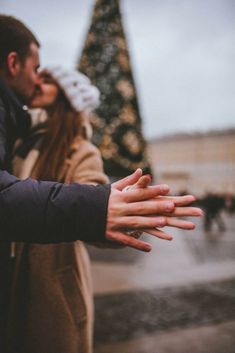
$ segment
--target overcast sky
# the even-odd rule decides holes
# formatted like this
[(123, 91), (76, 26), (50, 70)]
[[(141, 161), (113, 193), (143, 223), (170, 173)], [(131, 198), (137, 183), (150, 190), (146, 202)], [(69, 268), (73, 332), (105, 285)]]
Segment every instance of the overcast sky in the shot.
[[(124, 24), (129, 44), (131, 59), (138, 92), (145, 136), (149, 138), (164, 134), (185, 131), (203, 131), (231, 127), (235, 126), (235, 0), (122, 0), (121, 4)], [(94, 0), (42, 0), (38, 1), (26, 0), (1, 0), (0, 12), (13, 15), (24, 21), (37, 35), (42, 45), (41, 55), (42, 65), (53, 63), (61, 64), (67, 67), (73, 67), (81, 51), (86, 33), (89, 27)]]

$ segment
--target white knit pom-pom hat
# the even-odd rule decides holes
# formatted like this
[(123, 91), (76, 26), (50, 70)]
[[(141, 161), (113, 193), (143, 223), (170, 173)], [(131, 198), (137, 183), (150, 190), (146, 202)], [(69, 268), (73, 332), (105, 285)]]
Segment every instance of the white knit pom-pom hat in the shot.
[(75, 70), (66, 69), (60, 66), (48, 66), (43, 69), (43, 72), (45, 72), (52, 76), (52, 77), (65, 94), (67, 98), (74, 110), (79, 112), (83, 111), (90, 112), (97, 108), (100, 103), (100, 91), (95, 86), (91, 84), (90, 79), (85, 75)]

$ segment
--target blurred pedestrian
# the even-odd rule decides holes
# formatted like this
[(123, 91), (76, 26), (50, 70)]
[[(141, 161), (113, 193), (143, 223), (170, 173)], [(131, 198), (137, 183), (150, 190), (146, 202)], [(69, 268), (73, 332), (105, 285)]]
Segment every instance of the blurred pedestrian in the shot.
[(224, 221), (221, 215), (222, 210), (225, 208), (225, 201), (223, 197), (219, 195), (212, 193), (208, 193), (202, 200), (202, 208), (203, 206), (205, 212), (204, 221), (204, 229), (205, 231), (209, 231), (212, 229), (213, 223), (216, 223), (218, 227), (219, 231), (224, 232), (226, 229)]

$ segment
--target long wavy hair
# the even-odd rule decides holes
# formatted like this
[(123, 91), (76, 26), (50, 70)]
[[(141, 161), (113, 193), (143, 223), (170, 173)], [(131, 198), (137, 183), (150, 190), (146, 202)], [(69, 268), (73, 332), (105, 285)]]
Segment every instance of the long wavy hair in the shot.
[(60, 173), (65, 161), (70, 155), (72, 151), (71, 146), (76, 136), (84, 134), (82, 129), (83, 113), (75, 112), (61, 90), (60, 89), (58, 95), (52, 106), (48, 110), (48, 119), (46, 125), (46, 130), (40, 151), (40, 154), (34, 167), (32, 174), (39, 180), (46, 180), (61, 181), (59, 178)]

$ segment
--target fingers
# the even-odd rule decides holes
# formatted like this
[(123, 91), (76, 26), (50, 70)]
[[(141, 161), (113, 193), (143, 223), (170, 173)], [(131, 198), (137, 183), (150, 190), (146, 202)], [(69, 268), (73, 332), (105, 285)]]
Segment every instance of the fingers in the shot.
[(163, 201), (154, 200), (150, 201), (147, 201), (135, 202), (127, 204), (122, 210), (122, 214), (125, 216), (130, 215), (155, 215), (162, 214), (160, 215), (167, 214), (175, 212), (174, 211), (175, 206), (173, 202), (169, 201)]
[(136, 183), (142, 175), (142, 171), (139, 167), (134, 173), (112, 184), (112, 187), (116, 189), (121, 191), (126, 187), (130, 185), (132, 185)]
[(170, 241), (174, 238), (171, 235), (163, 231), (156, 228), (154, 229), (145, 229), (142, 231), (146, 233), (154, 236), (161, 239)]
[(151, 217), (137, 216), (124, 216), (118, 218), (120, 219), (116, 219), (116, 222), (112, 227), (113, 230), (124, 229), (132, 230), (149, 228), (163, 227), (167, 224), (167, 220), (166, 217), (160, 216)]
[(176, 207), (172, 213), (171, 212), (171, 216), (182, 217), (186, 216), (187, 217), (198, 217), (203, 215), (203, 211), (199, 208), (193, 207)]
[(169, 226), (186, 230), (191, 230), (195, 229), (195, 224), (193, 222), (187, 221), (180, 219), (172, 217), (167, 217), (167, 226)]
[(195, 197), (192, 195), (186, 195), (184, 196), (159, 196), (158, 199), (165, 201), (172, 201), (177, 206), (184, 206), (190, 204), (195, 201)]
[[(134, 190), (128, 189), (128, 191), (122, 194), (125, 201), (126, 202), (128, 203), (133, 202), (137, 202), (146, 200), (156, 198), (156, 196), (166, 195), (170, 190), (168, 185), (164, 184), (159, 184), (161, 185), (151, 186), (147, 188), (142, 188)], [(158, 200), (153, 200), (156, 201)]]
[(152, 179), (150, 175), (148, 174), (149, 175), (144, 175), (140, 177), (136, 184), (133, 185), (129, 188), (132, 190), (141, 188), (145, 188), (151, 183), (151, 179)]
[(117, 243), (121, 245), (127, 246), (141, 251), (147, 252), (151, 251), (152, 247), (149, 243), (143, 241), (127, 235), (124, 233), (117, 231), (112, 232), (106, 233), (106, 239), (113, 242)]

